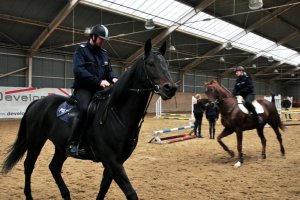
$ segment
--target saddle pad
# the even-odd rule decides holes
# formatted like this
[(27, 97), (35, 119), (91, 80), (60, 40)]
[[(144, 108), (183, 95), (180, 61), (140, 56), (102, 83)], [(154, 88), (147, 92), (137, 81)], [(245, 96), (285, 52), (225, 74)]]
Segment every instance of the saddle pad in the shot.
[[(244, 101), (242, 96), (237, 96), (238, 105), (241, 111), (245, 113), (245, 114), (249, 114), (249, 112), (245, 106), (244, 107), (243, 101)], [(263, 107), (262, 107), (255, 99), (252, 103), (255, 108), (255, 109), (258, 115), (259, 114), (264, 113)]]
[(63, 102), (62, 105), (61, 103), (57, 109), (56, 116), (62, 120), (66, 122), (69, 122), (69, 117), (70, 119), (69, 113), (74, 107), (74, 105), (71, 105), (66, 102)]

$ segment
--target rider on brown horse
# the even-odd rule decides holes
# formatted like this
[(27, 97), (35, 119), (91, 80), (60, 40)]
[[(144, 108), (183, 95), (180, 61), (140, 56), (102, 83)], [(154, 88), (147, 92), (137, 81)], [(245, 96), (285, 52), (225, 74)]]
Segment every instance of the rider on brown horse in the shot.
[(240, 66), (239, 66), (235, 69), (235, 73), (238, 78), (237, 79), (234, 87), (233, 94), (233, 95), (237, 96), (239, 95), (243, 97), (245, 101), (244, 105), (249, 111), (249, 113), (252, 113), (253, 118), (259, 123), (257, 124), (262, 124), (263, 122), (262, 118), (257, 113), (254, 106), (253, 107), (252, 102), (255, 98), (254, 88), (253, 85), (251, 77), (246, 74), (244, 67)]

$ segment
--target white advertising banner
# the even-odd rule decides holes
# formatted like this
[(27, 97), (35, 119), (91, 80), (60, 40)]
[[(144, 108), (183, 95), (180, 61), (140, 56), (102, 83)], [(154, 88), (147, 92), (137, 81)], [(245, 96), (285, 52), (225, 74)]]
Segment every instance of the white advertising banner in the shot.
[(27, 107), (32, 101), (37, 100), (50, 95), (56, 94), (60, 95), (67, 96), (71, 94), (71, 89), (59, 88), (36, 88), (30, 87), (32, 88), (18, 87), (0, 87), (0, 119), (18, 118), (22, 118)]

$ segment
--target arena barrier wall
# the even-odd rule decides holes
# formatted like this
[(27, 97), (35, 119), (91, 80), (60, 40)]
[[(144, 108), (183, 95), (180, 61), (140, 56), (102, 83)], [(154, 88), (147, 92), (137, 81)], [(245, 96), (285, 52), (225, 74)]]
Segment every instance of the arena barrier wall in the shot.
[(69, 96), (72, 92), (71, 89), (61, 88), (45, 88), (23, 87), (0, 87), (0, 119), (18, 119), (22, 118), (24, 114), (26, 109), (31, 102), (35, 100), (37, 100), (50, 95), (56, 94), (65, 96)]

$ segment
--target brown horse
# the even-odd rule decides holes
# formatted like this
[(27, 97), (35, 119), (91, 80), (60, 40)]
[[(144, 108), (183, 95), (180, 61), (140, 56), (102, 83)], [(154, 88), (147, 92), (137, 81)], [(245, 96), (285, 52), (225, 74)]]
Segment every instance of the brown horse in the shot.
[(285, 152), (282, 142), (282, 137), (279, 128), (284, 131), (285, 128), (281, 121), (280, 117), (274, 104), (264, 99), (257, 100), (259, 104), (263, 107), (264, 112), (260, 114), (263, 119), (263, 124), (258, 124), (256, 120), (254, 120), (252, 116), (241, 111), (238, 105), (237, 99), (225, 88), (216, 81), (212, 79), (212, 81), (205, 83), (205, 92), (209, 100), (217, 104), (219, 108), (221, 116), (221, 123), (225, 128), (217, 138), (218, 143), (223, 147), (223, 149), (229, 153), (231, 157), (234, 157), (234, 152), (231, 150), (223, 143), (222, 138), (226, 137), (236, 131), (237, 138), (238, 162), (233, 166), (240, 167), (244, 160), (243, 155), (242, 149), (243, 131), (248, 130), (256, 129), (259, 137), (260, 137), (262, 145), (262, 158), (266, 160), (266, 139), (263, 130), (266, 123), (267, 123), (272, 127), (275, 132), (280, 145), (281, 154), (284, 158)]

